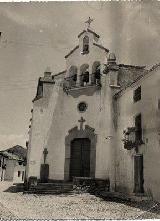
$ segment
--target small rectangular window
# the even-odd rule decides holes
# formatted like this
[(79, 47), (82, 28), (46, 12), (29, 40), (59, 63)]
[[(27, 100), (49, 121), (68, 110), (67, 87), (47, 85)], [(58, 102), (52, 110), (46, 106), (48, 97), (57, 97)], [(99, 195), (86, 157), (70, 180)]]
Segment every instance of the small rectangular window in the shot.
[(136, 116), (135, 119), (135, 137), (137, 141), (142, 141), (142, 127), (141, 114), (140, 114)]
[(21, 171), (18, 171), (18, 177), (22, 176), (21, 175)]
[(141, 100), (141, 86), (139, 87), (135, 90), (134, 91), (133, 99), (135, 103), (136, 102), (140, 100)]

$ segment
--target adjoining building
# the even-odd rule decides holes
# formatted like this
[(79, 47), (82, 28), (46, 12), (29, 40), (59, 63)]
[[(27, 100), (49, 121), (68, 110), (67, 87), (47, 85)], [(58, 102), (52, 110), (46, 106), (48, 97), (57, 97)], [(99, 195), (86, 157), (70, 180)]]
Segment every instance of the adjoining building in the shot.
[(148, 70), (143, 66), (137, 66), (118, 64), (114, 53), (109, 53), (109, 50), (100, 44), (100, 36), (89, 28), (82, 31), (78, 36), (78, 45), (65, 56), (66, 62), (66, 70), (54, 75), (48, 70), (44, 73), (44, 77), (39, 78), (36, 96), (33, 101), (32, 118), (29, 135), (28, 153), (26, 177), (27, 181), (31, 178), (35, 177), (39, 182), (51, 182), (55, 180), (69, 181), (76, 177), (92, 177), (110, 180), (110, 190), (128, 193), (144, 193), (153, 196), (154, 199), (160, 200), (160, 175), (159, 171), (160, 163), (160, 99), (159, 95), (160, 81), (160, 65), (156, 65), (152, 69)]
[(26, 157), (27, 151), (26, 149), (18, 145), (3, 151), (0, 151), (0, 181), (12, 181), (16, 183), (24, 182), (25, 176)]

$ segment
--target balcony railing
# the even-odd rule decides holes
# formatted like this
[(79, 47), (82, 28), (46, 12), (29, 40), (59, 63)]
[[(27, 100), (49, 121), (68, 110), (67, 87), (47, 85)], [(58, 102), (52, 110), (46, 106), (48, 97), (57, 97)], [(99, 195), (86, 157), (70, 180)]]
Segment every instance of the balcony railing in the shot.
[(134, 127), (128, 127), (125, 131), (124, 129), (123, 135), (124, 133), (124, 139), (122, 140), (124, 144), (124, 149), (130, 150), (135, 148), (136, 151), (138, 147), (139, 146), (141, 145), (144, 144), (143, 140), (140, 138), (136, 136), (136, 128)]
[(100, 78), (98, 79), (94, 76), (96, 76), (94, 72), (93, 74), (87, 76), (86, 74), (85, 74), (78, 76), (79, 77), (79, 81), (78, 82), (77, 76), (78, 75), (74, 75), (70, 77), (65, 78), (63, 83), (63, 87), (65, 91), (68, 90), (75, 88), (85, 87), (94, 85), (101, 86), (100, 79)]

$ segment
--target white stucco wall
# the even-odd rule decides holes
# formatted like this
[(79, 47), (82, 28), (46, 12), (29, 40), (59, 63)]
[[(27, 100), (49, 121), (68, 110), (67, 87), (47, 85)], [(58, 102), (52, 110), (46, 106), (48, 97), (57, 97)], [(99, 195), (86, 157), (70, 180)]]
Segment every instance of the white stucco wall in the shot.
[[(65, 148), (65, 138), (67, 135), (69, 130), (81, 124), (78, 121), (82, 116), (85, 120), (85, 125), (89, 125), (90, 127), (95, 129), (95, 134), (97, 135), (96, 152), (96, 165), (95, 176), (98, 178), (108, 178), (111, 174), (111, 161), (113, 161), (111, 156), (112, 152), (111, 144), (112, 140), (107, 140), (106, 137), (111, 135), (112, 131), (110, 126), (112, 119), (112, 112), (110, 103), (111, 89), (109, 86), (109, 76), (104, 75), (102, 79), (102, 89), (96, 89), (86, 87), (86, 92), (82, 93), (76, 89), (70, 94), (66, 94), (61, 86), (54, 85), (52, 89), (50, 89), (50, 96), (46, 96), (39, 100), (34, 102), (34, 106), (31, 135), (31, 148), (30, 152), (28, 176), (35, 176), (40, 177), (40, 164), (43, 163), (43, 148), (47, 146), (48, 152), (46, 164), (47, 162), (49, 165), (49, 179), (64, 180)], [(85, 113), (81, 113), (78, 111), (77, 106), (82, 101), (86, 102), (88, 107)], [(96, 90), (93, 94), (89, 96), (90, 90)], [(75, 96), (76, 93), (81, 95)], [(43, 107), (43, 113), (41, 110)]]
[(60, 87), (55, 85), (55, 86), (46, 84), (45, 86), (44, 84), (44, 97), (39, 100), (35, 101), (34, 104), (33, 108), (32, 127), (30, 133), (29, 149), (28, 150), (29, 153), (27, 158), (27, 176), (30, 176), (31, 172), (29, 171), (32, 171), (32, 176), (37, 176), (37, 171), (41, 170), (40, 169), (40, 164), (42, 160), (43, 162), (43, 155), (42, 153), (45, 146), (46, 139), (50, 126), (52, 119), (52, 115), (54, 112), (55, 106), (58, 100), (59, 96), (59, 91)]
[(14, 169), (16, 162), (17, 161), (13, 160), (7, 159), (6, 162), (6, 168), (5, 173), (4, 180), (9, 181), (13, 181), (14, 173)]
[[(110, 99), (111, 93), (106, 92), (109, 88), (106, 83), (106, 75), (102, 81), (102, 90), (96, 90), (94, 94), (90, 95), (87, 95), (88, 92), (84, 93), (78, 92), (73, 92), (73, 96), (66, 94), (61, 86), (60, 79), (55, 79), (55, 85), (44, 84), (44, 97), (34, 102), (33, 110), (32, 125), (30, 133), (30, 138), (28, 156), (27, 177), (34, 176), (40, 178), (40, 164), (43, 163), (43, 150), (46, 146), (48, 150), (47, 162), (49, 165), (49, 179), (64, 179), (65, 143), (65, 138), (67, 135), (69, 130), (80, 125), (78, 121), (82, 115), (85, 120), (85, 124), (95, 129), (95, 133), (97, 134), (96, 155), (96, 167), (95, 176), (101, 178), (108, 178), (110, 169), (109, 167), (111, 158), (110, 155), (110, 141), (106, 140), (105, 136), (109, 136), (110, 132), (110, 128), (111, 112), (110, 107), (108, 104), (108, 99)], [(102, 65), (106, 59), (107, 53), (105, 50), (93, 45), (93, 42), (97, 42), (92, 33), (88, 33), (90, 40), (89, 54), (81, 55), (82, 47), (82, 40), (85, 34), (82, 35), (79, 39), (79, 48), (73, 52), (70, 56), (66, 58), (66, 64), (67, 72), (72, 65), (77, 66), (79, 75), (80, 66), (88, 63), (90, 75), (92, 72), (92, 68), (94, 61), (99, 61)], [(82, 101), (85, 101), (89, 107), (85, 113), (80, 113), (77, 109), (77, 105)], [(81, 95), (74, 98), (74, 93), (78, 93)], [(68, 71), (66, 75), (67, 77)]]
[[(116, 149), (116, 180), (117, 188), (122, 191), (126, 191), (133, 192), (134, 178), (133, 163), (133, 159), (134, 151), (125, 150), (123, 147), (123, 142), (121, 141), (123, 138), (123, 130), (129, 127), (134, 126), (134, 118), (137, 114), (141, 113), (142, 117), (142, 128), (143, 140), (145, 144), (139, 147), (139, 152), (143, 153), (144, 161), (144, 189), (147, 194), (152, 194), (154, 198), (159, 200), (160, 198), (159, 182), (160, 180), (159, 168), (160, 146), (159, 142), (160, 138), (158, 134), (160, 127), (160, 116), (158, 108), (158, 101), (159, 97), (158, 94), (160, 82), (160, 72), (157, 68), (157, 70), (153, 71), (145, 76), (140, 80), (125, 90), (117, 100), (117, 106), (118, 126), (116, 138), (117, 142)], [(133, 91), (139, 86), (141, 86), (141, 100), (135, 103), (133, 101)]]
[[(122, 139), (124, 138), (123, 131), (128, 127), (134, 127), (134, 117), (141, 112), (142, 118), (143, 140), (145, 144), (139, 146), (139, 152), (144, 154), (144, 185), (145, 193), (153, 195), (155, 199), (160, 200), (160, 190), (158, 186), (160, 179), (159, 169), (160, 145), (160, 110), (158, 110), (158, 99), (160, 99), (158, 95), (160, 82), (160, 72), (159, 68), (151, 72), (122, 92), (116, 101), (111, 100), (116, 89), (110, 86), (110, 80), (116, 84), (116, 79), (112, 78), (111, 75), (117, 76), (117, 72), (112, 71), (106, 75), (102, 73), (102, 66), (101, 69), (101, 89), (94, 89), (94, 86), (75, 89), (67, 94), (63, 89), (61, 82), (64, 76), (55, 79), (55, 84), (43, 83), (43, 98), (34, 101), (32, 123), (30, 134), (30, 139), (29, 144), (27, 165), (27, 179), (31, 176), (36, 176), (39, 180), (40, 176), (40, 166), (43, 162), (43, 149), (47, 147), (48, 153), (46, 163), (49, 163), (49, 179), (60, 180), (64, 180), (65, 154), (65, 139), (69, 130), (81, 124), (77, 121), (82, 117), (86, 120), (84, 124), (94, 128), (97, 136), (96, 151), (96, 161), (95, 178), (110, 178), (112, 189), (116, 188), (116, 190), (126, 192), (133, 192), (134, 184), (134, 164), (133, 159), (135, 152), (134, 150), (128, 150), (124, 149)], [(95, 61), (99, 61), (102, 65), (106, 59), (107, 53), (93, 44), (93, 35), (89, 32), (90, 42), (89, 54), (81, 55), (83, 34), (80, 38), (79, 48), (73, 52), (70, 56), (66, 58), (66, 67), (67, 71), (65, 77), (68, 77), (68, 71), (70, 67), (74, 65), (78, 68), (78, 74), (81, 65), (88, 64), (90, 75), (92, 72), (92, 66)], [(139, 86), (141, 86), (141, 100), (135, 103), (133, 101), (133, 91)], [(77, 105), (82, 101), (86, 102), (88, 106), (86, 112), (80, 113), (77, 109)]]
[[(25, 173), (25, 167), (22, 163), (20, 166), (18, 162), (16, 162), (14, 169), (13, 182), (16, 183), (23, 183), (24, 181), (23, 173)], [(18, 176), (18, 171), (20, 171), (20, 176)]]

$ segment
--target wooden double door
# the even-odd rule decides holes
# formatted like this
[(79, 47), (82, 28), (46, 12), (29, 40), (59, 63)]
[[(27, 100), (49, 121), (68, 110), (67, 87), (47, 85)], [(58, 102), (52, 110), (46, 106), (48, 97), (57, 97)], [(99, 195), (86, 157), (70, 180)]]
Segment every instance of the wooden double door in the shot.
[(89, 177), (90, 175), (90, 157), (91, 143), (89, 139), (87, 138), (79, 138), (72, 140), (71, 144), (70, 161), (70, 180), (74, 179), (72, 178), (75, 177)]

